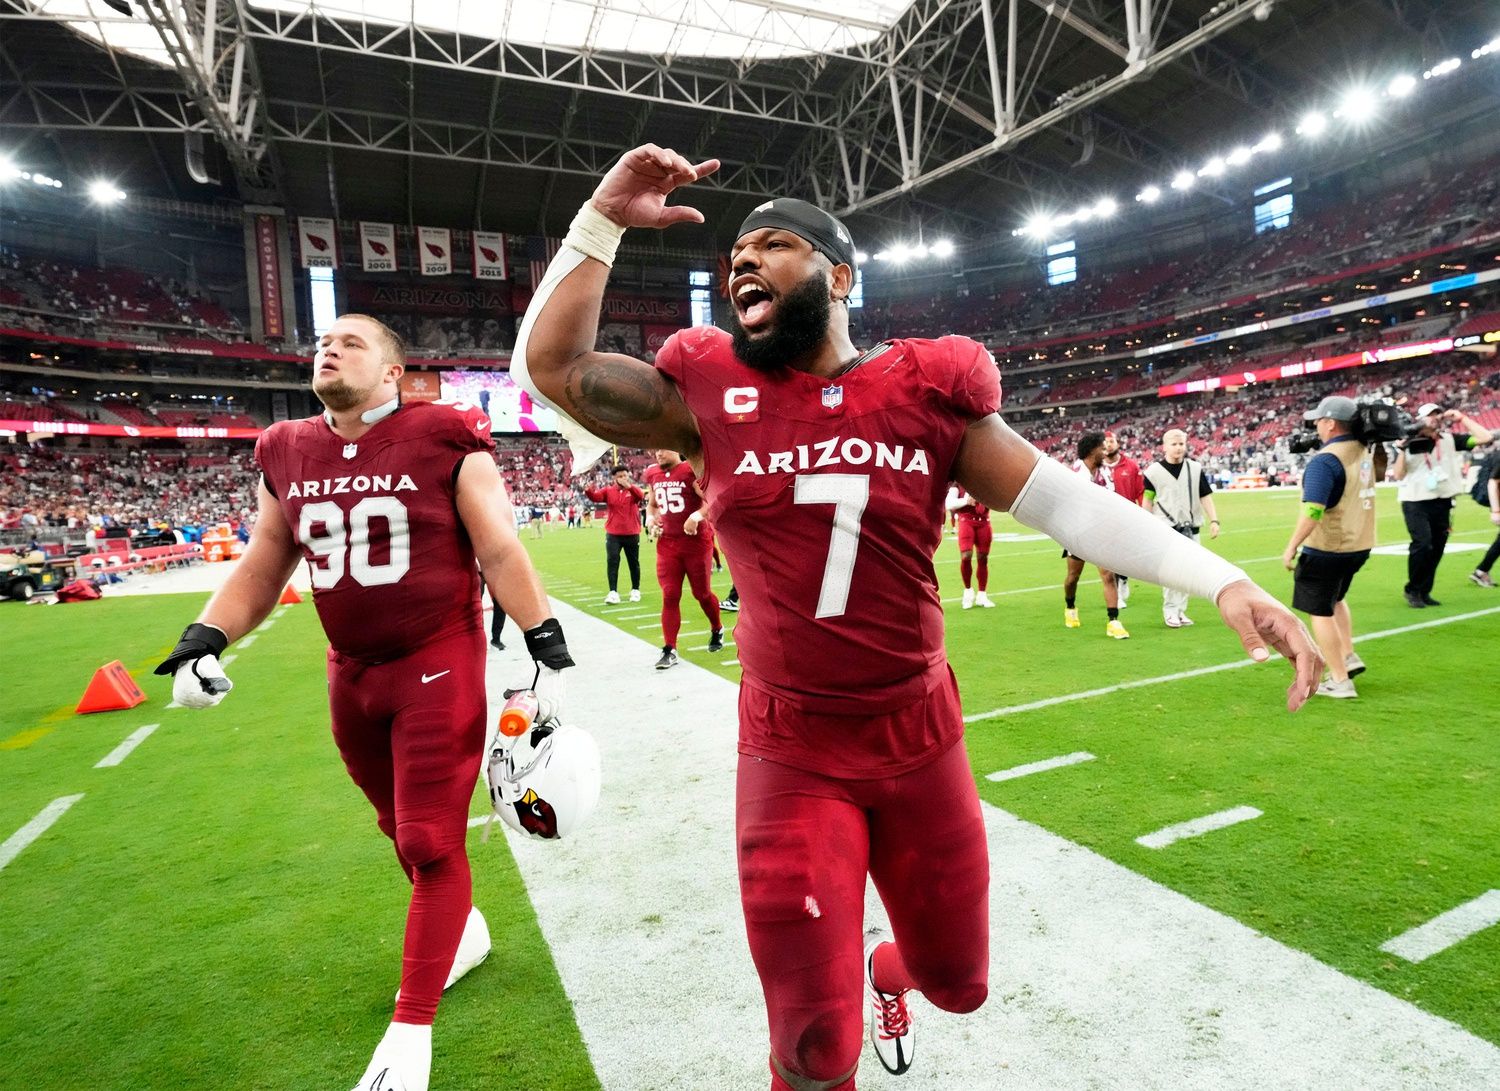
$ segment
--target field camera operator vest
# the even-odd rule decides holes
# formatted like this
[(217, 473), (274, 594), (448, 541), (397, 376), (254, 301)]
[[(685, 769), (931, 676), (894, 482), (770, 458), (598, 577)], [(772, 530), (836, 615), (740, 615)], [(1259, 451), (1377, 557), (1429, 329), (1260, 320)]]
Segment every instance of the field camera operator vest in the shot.
[(1310, 548), (1329, 553), (1349, 553), (1373, 549), (1375, 534), (1375, 483), (1373, 459), (1371, 449), (1355, 441), (1344, 441), (1325, 446), (1316, 457), (1332, 456), (1338, 459), (1344, 468), (1345, 480), (1342, 494), (1337, 503), (1327, 508), (1304, 545)]

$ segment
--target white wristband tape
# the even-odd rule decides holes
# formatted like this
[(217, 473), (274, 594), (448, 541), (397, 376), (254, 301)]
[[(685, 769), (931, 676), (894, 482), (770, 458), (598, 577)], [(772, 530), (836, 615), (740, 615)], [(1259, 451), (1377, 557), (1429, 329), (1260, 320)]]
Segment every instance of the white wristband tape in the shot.
[(611, 267), (626, 228), (611, 220), (602, 213), (590, 201), (584, 203), (576, 214), (562, 243)]
[(1010, 509), (1017, 521), (1046, 533), (1071, 553), (1110, 571), (1215, 601), (1226, 586), (1249, 577), (1242, 570), (1175, 531), (1143, 509), (1067, 470), (1053, 459), (1042, 456)]

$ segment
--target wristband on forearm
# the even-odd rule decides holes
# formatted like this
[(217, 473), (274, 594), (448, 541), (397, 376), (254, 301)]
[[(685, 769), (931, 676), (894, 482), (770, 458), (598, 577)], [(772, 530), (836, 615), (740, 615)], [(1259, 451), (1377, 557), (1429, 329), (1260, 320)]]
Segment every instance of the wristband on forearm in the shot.
[(179, 641), (170, 654), (153, 672), (157, 675), (168, 675), (174, 673), (180, 664), (208, 655), (221, 656), (229, 644), (227, 634), (215, 626), (195, 622), (185, 629)]
[(575, 216), (563, 241), (563, 245), (570, 247), (611, 267), (625, 229), (600, 212), (590, 201), (583, 204)]
[(549, 618), (523, 633), (528, 652), (535, 662), (550, 669), (559, 670), (576, 665), (569, 654), (560, 623), (554, 618)]
[(1050, 458), (1042, 456), (1009, 511), (1019, 522), (1046, 533), (1071, 553), (1116, 574), (1144, 580), (1214, 601), (1229, 584), (1249, 578), (1241, 569), (1172, 530), (1170, 526), (1108, 490), (1089, 483)]

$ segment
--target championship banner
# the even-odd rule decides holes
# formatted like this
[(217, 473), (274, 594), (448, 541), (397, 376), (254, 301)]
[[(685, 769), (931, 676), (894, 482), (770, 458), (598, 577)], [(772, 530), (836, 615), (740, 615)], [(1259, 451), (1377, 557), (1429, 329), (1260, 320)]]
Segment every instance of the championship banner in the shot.
[(476, 279), (509, 279), (509, 274), (504, 235), (498, 232), (472, 231), (473, 274)]
[(254, 222), (255, 256), (264, 334), (267, 340), (281, 340), (285, 334), (285, 329), (280, 280), (279, 255), (280, 236), (276, 217), (269, 214), (256, 214)]
[(298, 217), (299, 247), (304, 268), (319, 267), (338, 268), (335, 226), (333, 219)]
[(388, 223), (377, 223), (360, 221), (358, 226), (359, 230), (363, 269), (368, 272), (397, 272), (398, 266), (394, 226)]
[(439, 399), (441, 392), (441, 379), (439, 373), (428, 371), (407, 371), (401, 377), (398, 384), (400, 397), (403, 402), (413, 402), (422, 401), (431, 402)]
[(452, 271), (452, 262), (451, 233), (449, 229), (433, 228), (419, 226), (417, 230), (418, 234), (418, 261), (422, 276), (440, 276), (449, 275)]

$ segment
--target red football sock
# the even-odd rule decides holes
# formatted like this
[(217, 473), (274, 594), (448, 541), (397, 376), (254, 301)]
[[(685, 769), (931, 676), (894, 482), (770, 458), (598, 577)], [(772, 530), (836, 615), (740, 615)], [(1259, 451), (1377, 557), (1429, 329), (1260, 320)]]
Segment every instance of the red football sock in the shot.
[(982, 592), (987, 590), (988, 571), (988, 563), (987, 554), (980, 554), (978, 558), (977, 571), (977, 582), (978, 590)]
[(662, 612), (662, 627), (665, 646), (676, 648), (681, 621), (680, 599), (675, 598), (664, 601)]
[(872, 980), (880, 991), (893, 995), (915, 987), (914, 979), (902, 960), (896, 944), (892, 942), (885, 942), (876, 947), (872, 961)]
[(973, 575), (973, 570), (972, 559), (969, 557), (963, 557), (960, 564), (962, 581), (966, 590), (970, 588)]

